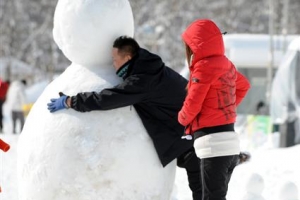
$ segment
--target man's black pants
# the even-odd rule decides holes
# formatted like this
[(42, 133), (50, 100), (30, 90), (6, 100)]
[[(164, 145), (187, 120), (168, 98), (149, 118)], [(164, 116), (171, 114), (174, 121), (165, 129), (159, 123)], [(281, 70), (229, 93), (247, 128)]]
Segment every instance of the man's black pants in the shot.
[(195, 149), (192, 147), (191, 149), (181, 155), (177, 160), (177, 166), (186, 169), (188, 180), (189, 186), (192, 192), (193, 200), (202, 200), (202, 190), (201, 181), (200, 164), (200, 160), (197, 156), (195, 152)]

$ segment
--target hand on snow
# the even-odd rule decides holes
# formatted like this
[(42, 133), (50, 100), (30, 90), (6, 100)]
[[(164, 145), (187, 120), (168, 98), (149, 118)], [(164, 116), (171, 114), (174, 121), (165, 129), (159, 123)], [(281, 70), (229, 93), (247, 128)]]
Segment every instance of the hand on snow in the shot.
[(59, 93), (60, 97), (58, 98), (49, 100), (51, 101), (51, 102), (47, 104), (48, 108), (48, 109), (51, 113), (55, 112), (59, 110), (68, 108), (66, 101), (68, 97), (69, 96), (67, 96), (61, 92)]

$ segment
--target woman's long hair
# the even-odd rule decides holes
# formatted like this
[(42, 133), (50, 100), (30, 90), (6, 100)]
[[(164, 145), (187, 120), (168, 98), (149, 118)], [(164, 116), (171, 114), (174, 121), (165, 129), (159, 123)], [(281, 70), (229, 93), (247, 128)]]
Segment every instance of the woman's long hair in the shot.
[(190, 47), (185, 43), (186, 55), (186, 57), (188, 64), (189, 67), (191, 64), (193, 53)]
[[(193, 53), (190, 47), (185, 43), (186, 54), (187, 64), (188, 62), (188, 67), (190, 67), (193, 55)], [(185, 89), (186, 89), (187, 92), (188, 90), (188, 83)]]

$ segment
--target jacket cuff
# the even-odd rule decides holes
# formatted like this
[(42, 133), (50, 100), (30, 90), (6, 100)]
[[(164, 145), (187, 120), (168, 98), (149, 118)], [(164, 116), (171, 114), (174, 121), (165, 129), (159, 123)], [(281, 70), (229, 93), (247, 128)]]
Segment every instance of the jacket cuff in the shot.
[(75, 96), (71, 96), (70, 99), (71, 97), (71, 101), (70, 108), (71, 108), (75, 109), (76, 107), (77, 101)]
[(189, 124), (187, 123), (185, 115), (183, 111), (180, 111), (178, 115), (178, 121), (181, 125), (185, 126)]

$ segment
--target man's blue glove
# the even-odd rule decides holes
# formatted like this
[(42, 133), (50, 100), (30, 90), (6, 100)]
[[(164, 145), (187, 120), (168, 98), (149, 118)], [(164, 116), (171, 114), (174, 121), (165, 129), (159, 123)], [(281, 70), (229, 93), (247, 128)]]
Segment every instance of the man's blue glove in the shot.
[(67, 98), (69, 97), (64, 94), (60, 92), (59, 95), (61, 96), (58, 98), (49, 100), (51, 101), (51, 102), (47, 104), (48, 108), (48, 109), (51, 113), (55, 112), (59, 110), (68, 108), (67, 104), (66, 103)]

